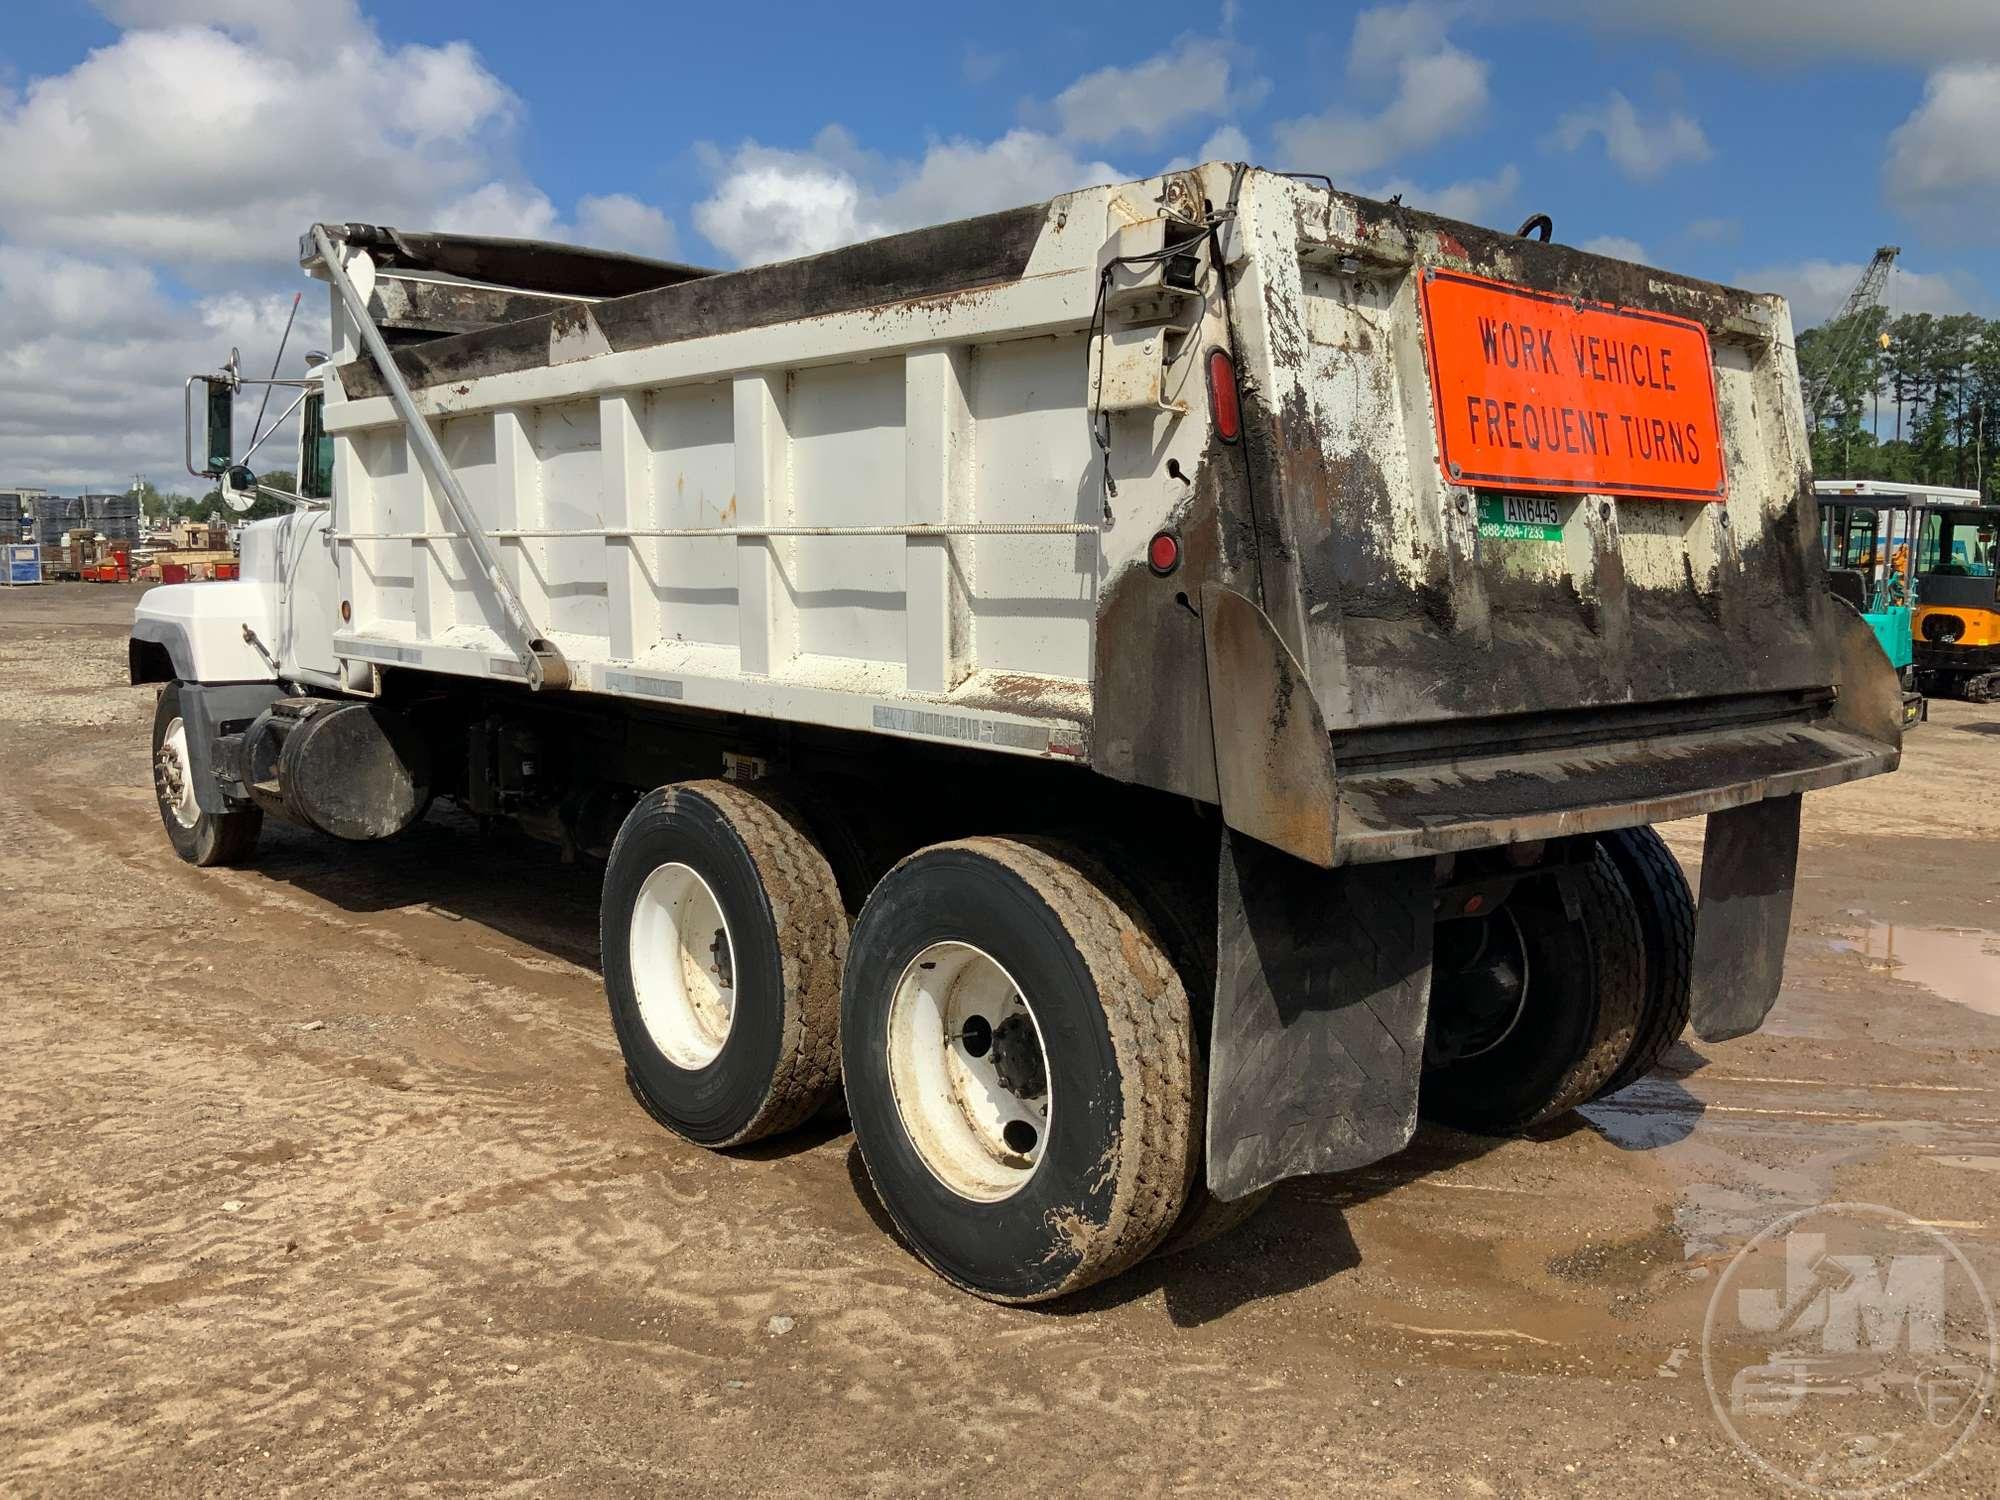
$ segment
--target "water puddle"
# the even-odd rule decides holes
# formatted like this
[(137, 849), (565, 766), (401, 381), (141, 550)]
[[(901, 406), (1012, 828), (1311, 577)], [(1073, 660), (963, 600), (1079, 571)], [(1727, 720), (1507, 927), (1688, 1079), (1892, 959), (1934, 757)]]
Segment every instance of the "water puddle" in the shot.
[(1941, 997), (1990, 1015), (2000, 1016), (2000, 933), (1965, 928), (1927, 928), (1872, 922), (1858, 938), (1834, 940), (1836, 951), (1854, 952), (1894, 967), (1899, 978), (1918, 983)]

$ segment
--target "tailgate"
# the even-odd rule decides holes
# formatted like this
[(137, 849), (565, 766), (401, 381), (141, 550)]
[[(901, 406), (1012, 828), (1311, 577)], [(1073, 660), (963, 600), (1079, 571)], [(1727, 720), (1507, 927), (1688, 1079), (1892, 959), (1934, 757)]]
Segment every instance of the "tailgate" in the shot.
[(1331, 733), (1372, 737), (1418, 725), (1620, 712), (1632, 707), (1765, 695), (1775, 708), (1825, 697), (1837, 677), (1806, 516), (1811, 503), (1788, 321), (1783, 302), (1360, 201), (1335, 197), (1348, 222), (1301, 215), (1292, 338), (1273, 328), (1268, 386), (1280, 460), (1281, 508), (1296, 562), (1276, 591), (1266, 567), (1266, 605), (1280, 631), (1296, 637)]

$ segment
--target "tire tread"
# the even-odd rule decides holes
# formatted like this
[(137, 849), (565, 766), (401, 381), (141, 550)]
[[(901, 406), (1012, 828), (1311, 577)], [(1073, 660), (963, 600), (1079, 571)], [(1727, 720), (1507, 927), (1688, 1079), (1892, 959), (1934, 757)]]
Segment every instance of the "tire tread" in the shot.
[(1619, 830), (1601, 840), (1628, 890), (1646, 935), (1647, 993), (1645, 1009), (1629, 1056), (1592, 1097), (1600, 1098), (1620, 1090), (1651, 1073), (1669, 1047), (1679, 1038), (1689, 1021), (1696, 910), (1691, 891), (1679, 862), (1654, 827), (1644, 826)]
[(1028, 1303), (1068, 1295), (1126, 1270), (1154, 1250), (1175, 1226), (1185, 1203), (1200, 1149), (1192, 1027), (1185, 988), (1178, 971), (1118, 884), (1099, 873), (1091, 857), (1052, 841), (981, 836), (932, 846), (910, 859), (949, 850), (971, 854), (1012, 872), (1046, 905), (1081, 957), (1097, 993), (1122, 1079), (1122, 1119), (1117, 1138), (1110, 1209), (1102, 1225), (1057, 1225), (1081, 1253), (1061, 1281), (1026, 1295), (1002, 1295), (964, 1282), (933, 1262), (933, 1268), (967, 1290), (994, 1301)]

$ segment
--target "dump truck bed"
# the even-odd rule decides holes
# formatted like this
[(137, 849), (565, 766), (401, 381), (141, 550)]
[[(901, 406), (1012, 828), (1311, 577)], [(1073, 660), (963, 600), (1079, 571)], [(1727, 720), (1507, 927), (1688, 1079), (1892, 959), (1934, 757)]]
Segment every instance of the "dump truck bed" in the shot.
[[(1320, 864), (1407, 856), (1710, 811), (1888, 769), (1898, 737), (1867, 692), (1842, 701), (1843, 623), (1822, 593), (1789, 317), (1782, 301), (1436, 218), (1271, 173), (1220, 164), (735, 273), (614, 266), (596, 284), (570, 264), (556, 289), (420, 290), (423, 243), (341, 225), (378, 317), (404, 326), (395, 360), (527, 613), (566, 662), (571, 690), (1085, 763), (1112, 777), (1220, 804), (1230, 822)], [(466, 546), (413, 453), (384, 376), (336, 300), (337, 362), (326, 381), (342, 623), (301, 666), (341, 683), (381, 666), (513, 679), (524, 675)], [(1217, 430), (1215, 353), (1235, 370), (1243, 432)], [(476, 241), (485, 266), (533, 264)], [(1173, 568), (1150, 566), (1160, 537), (1174, 539)], [(642, 289), (596, 298), (572, 290), (592, 284)]]

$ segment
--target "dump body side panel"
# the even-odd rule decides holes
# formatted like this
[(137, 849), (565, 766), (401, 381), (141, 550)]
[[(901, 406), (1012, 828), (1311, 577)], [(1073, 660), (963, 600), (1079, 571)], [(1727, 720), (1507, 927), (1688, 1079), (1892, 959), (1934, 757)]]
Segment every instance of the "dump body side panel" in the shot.
[[(1168, 455), (1198, 468), (1204, 413), (1179, 422), (1162, 449), (1148, 450), (1134, 505), (1107, 519), (1085, 396), (1097, 258), (1109, 226), (1157, 213), (1137, 183), (744, 272), (710, 276), (417, 344), (396, 356), (527, 613), (572, 663), (575, 689), (1080, 761), (1087, 757), (1097, 599), (1103, 579), (1142, 554), (1148, 520), (1181, 485), (1154, 476)], [(338, 445), (334, 545), (350, 615), (334, 645), (349, 662), (499, 676), (514, 675), (465, 545), (455, 539), (383, 393), (383, 382), (336, 306), (340, 347), (325, 420)]]

